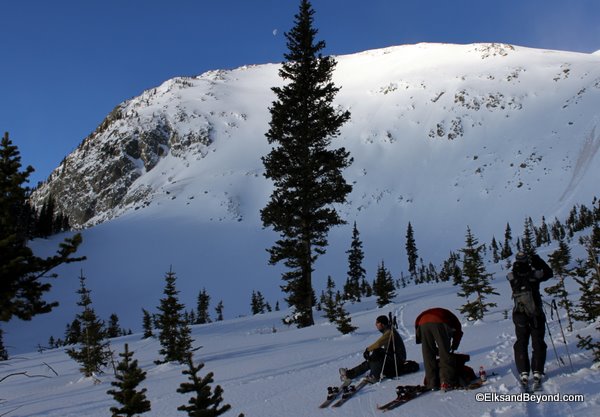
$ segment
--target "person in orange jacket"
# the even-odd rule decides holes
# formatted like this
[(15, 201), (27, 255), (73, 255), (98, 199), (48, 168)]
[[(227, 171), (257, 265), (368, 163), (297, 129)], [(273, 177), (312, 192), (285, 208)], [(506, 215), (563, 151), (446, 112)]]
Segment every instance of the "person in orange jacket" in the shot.
[[(416, 343), (422, 345), (422, 354), (426, 374), (427, 388), (434, 390), (442, 389), (447, 390), (458, 385), (458, 377), (456, 373), (456, 359), (452, 353), (458, 349), (463, 333), (460, 321), (452, 312), (443, 308), (432, 308), (422, 312), (415, 320), (416, 338)], [(439, 355), (439, 363), (437, 358)]]

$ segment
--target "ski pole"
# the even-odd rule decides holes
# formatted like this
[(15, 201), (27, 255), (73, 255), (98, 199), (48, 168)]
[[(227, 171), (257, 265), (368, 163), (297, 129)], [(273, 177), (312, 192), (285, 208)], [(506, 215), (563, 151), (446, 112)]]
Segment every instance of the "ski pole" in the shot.
[(567, 354), (570, 364), (571, 372), (574, 372), (574, 368), (572, 362), (570, 353), (568, 347), (562, 324), (558, 310), (556, 300), (554, 299), (553, 298), (551, 306), (556, 312), (561, 332), (565, 346)]
[(546, 310), (544, 306), (543, 307), (544, 302), (542, 302), (542, 308), (544, 312), (544, 318), (546, 326), (552, 345), (555, 356), (560, 365), (565, 365), (564, 360), (558, 355), (552, 335), (549, 324), (546, 319)]
[[(390, 322), (394, 324), (391, 326), (392, 334), (391, 333), (392, 341), (392, 349), (394, 357), (395, 373), (395, 378), (398, 378), (399, 374), (398, 370), (398, 366), (396, 353), (395, 340), (395, 335), (397, 327), (397, 322), (395, 314)], [(389, 315), (392, 316), (390, 311)]]
[(383, 373), (385, 370), (385, 364), (387, 361), (387, 355), (389, 354), (390, 348), (390, 343), (392, 343), (392, 339), (394, 336), (394, 332), (391, 319), (392, 315), (391, 311), (388, 315), (388, 324), (390, 332), (390, 338), (388, 339), (388, 343), (385, 349), (385, 354), (383, 358), (383, 365), (381, 368), (381, 372), (379, 375), (379, 381), (383, 380)]
[(390, 322), (390, 328), (391, 332), (390, 336), (392, 344), (392, 353), (394, 356), (394, 369), (396, 372), (396, 378), (398, 378), (398, 359), (396, 356), (396, 338), (395, 329), (397, 328), (398, 324), (396, 320), (396, 316), (392, 317), (392, 313), (391, 310), (388, 314), (388, 318)]

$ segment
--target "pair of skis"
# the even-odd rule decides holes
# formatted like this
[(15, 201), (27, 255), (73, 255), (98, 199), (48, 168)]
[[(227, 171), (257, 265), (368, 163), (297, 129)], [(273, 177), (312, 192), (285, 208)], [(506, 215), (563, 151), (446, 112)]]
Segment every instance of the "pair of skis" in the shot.
[(341, 406), (369, 383), (367, 380), (363, 379), (356, 385), (352, 385), (350, 380), (343, 383), (340, 386), (328, 387), (328, 392), (327, 399), (318, 407), (322, 408), (326, 408), (333, 403), (332, 407), (339, 407)]
[[(340, 407), (351, 398), (359, 391), (366, 386), (370, 384), (365, 378), (356, 385), (352, 385), (351, 381), (347, 381), (338, 386), (328, 387), (328, 392), (327, 399), (318, 408), (326, 408), (330, 406), (335, 407)], [(397, 407), (427, 392), (432, 391), (422, 385), (401, 385), (396, 388), (397, 398), (383, 405), (377, 407), (379, 410), (386, 411)], [(470, 385), (459, 389), (478, 389), (484, 382), (478, 381)]]
[[(396, 388), (397, 398), (385, 404), (377, 406), (377, 409), (384, 412), (389, 411), (418, 397), (428, 392), (436, 392), (423, 385), (401, 385)], [(472, 390), (480, 388), (485, 383), (482, 381), (476, 381), (465, 387), (454, 388), (457, 390)]]

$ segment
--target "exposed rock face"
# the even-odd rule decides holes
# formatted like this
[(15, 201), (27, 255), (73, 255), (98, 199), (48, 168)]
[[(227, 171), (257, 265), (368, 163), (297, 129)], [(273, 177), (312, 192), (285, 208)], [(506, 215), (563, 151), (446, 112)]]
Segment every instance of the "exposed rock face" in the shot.
[[(76, 226), (89, 225), (112, 217), (110, 213), (116, 208), (137, 201), (150, 191), (130, 188), (137, 179), (154, 168), (162, 157), (169, 153), (180, 157), (186, 154), (199, 154), (211, 142), (209, 122), (196, 115), (189, 115), (183, 108), (172, 114), (169, 104), (173, 101), (172, 91), (173, 87), (181, 89), (192, 86), (191, 82), (184, 79), (172, 79), (159, 88), (145, 92), (142, 96), (121, 104), (114, 109), (93, 133), (84, 140), (74, 152), (70, 154), (50, 176), (47, 181), (34, 192), (32, 199), (38, 205), (50, 194), (56, 197), (57, 203), (69, 216), (72, 224)], [(185, 129), (191, 119), (202, 119), (191, 129)], [(163, 101), (163, 112), (156, 112), (151, 108)], [(106, 214), (97, 220), (89, 222), (100, 214)]]

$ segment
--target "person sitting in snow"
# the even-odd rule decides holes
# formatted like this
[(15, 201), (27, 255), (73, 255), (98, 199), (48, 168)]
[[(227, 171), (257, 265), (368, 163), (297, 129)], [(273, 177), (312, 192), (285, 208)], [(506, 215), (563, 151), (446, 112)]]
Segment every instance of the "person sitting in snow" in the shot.
[[(507, 277), (511, 286), (514, 305), (512, 316), (517, 340), (513, 346), (516, 366), (522, 385), (528, 385), (529, 372), (533, 370), (534, 389), (540, 386), (543, 377), (547, 350), (547, 346), (544, 340), (546, 318), (543, 310), (540, 289), (540, 283), (547, 280), (553, 276), (553, 271), (536, 253), (528, 257), (524, 252), (518, 252), (511, 270)], [(532, 356), (530, 362), (528, 349), (530, 337), (532, 345)]]
[(459, 381), (457, 370), (465, 363), (459, 364), (454, 351), (457, 350), (463, 335), (461, 324), (458, 318), (449, 310), (442, 308), (432, 308), (422, 312), (415, 320), (416, 344), (422, 344), (422, 352), (425, 371), (426, 388), (434, 390), (448, 390), (457, 386)]
[(370, 371), (365, 379), (371, 383), (377, 382), (384, 377), (395, 377), (405, 373), (416, 372), (418, 369), (418, 364), (413, 361), (406, 361), (406, 352), (404, 342), (398, 333), (391, 324), (387, 316), (383, 315), (376, 318), (375, 326), (382, 335), (372, 344), (365, 349), (363, 356), (365, 360), (361, 363), (353, 368), (340, 368), (340, 378), (343, 382), (347, 382), (362, 375), (368, 371)]

